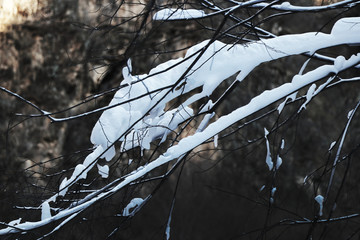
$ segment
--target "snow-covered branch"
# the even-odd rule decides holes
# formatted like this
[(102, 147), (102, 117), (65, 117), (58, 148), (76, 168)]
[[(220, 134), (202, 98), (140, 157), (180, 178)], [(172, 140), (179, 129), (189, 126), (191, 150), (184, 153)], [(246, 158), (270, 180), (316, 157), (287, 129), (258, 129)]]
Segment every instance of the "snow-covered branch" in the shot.
[[(360, 44), (360, 18), (342, 18), (336, 22), (330, 34), (322, 33), (309, 33), (286, 35), (270, 39), (259, 40), (246, 44), (226, 44), (219, 41), (204, 41), (190, 48), (184, 57), (168, 61), (159, 65), (146, 74), (133, 76), (130, 71), (123, 70), (124, 79), (126, 84), (116, 92), (109, 105), (98, 110), (103, 112), (93, 129), (90, 138), (94, 148), (93, 152), (86, 157), (84, 161), (76, 166), (70, 178), (64, 178), (59, 187), (59, 191), (42, 204), (42, 219), (35, 222), (18, 222), (14, 224), (9, 223), (6, 228), (0, 230), (0, 235), (31, 230), (66, 217), (64, 224), (74, 217), (80, 212), (97, 202), (108, 197), (134, 182), (139, 180), (152, 171), (165, 164), (180, 158), (239, 121), (309, 86), (304, 106), (330, 82), (317, 88), (316, 82), (326, 77), (337, 74), (360, 64), (360, 53), (353, 55), (347, 59), (342, 56), (338, 56), (333, 64), (320, 66), (306, 73), (295, 75), (292, 80), (272, 89), (267, 90), (252, 98), (250, 102), (242, 106), (237, 106), (235, 110), (210, 123), (211, 115), (206, 115), (197, 132), (179, 139), (177, 143), (170, 146), (157, 158), (141, 166), (135, 171), (125, 176), (120, 181), (116, 181), (109, 187), (90, 194), (81, 201), (52, 215), (49, 207), (61, 197), (66, 196), (69, 189), (82, 179), (86, 179), (90, 170), (97, 166), (103, 179), (109, 176), (109, 167), (97, 164), (100, 159), (111, 161), (116, 154), (115, 143), (122, 143), (118, 152), (124, 152), (136, 147), (149, 151), (154, 140), (159, 140), (164, 143), (169, 134), (177, 129), (181, 123), (196, 116), (196, 110), (192, 109), (193, 104), (212, 95), (219, 85), (232, 76), (237, 74), (236, 80), (241, 82), (258, 66), (263, 63), (294, 55), (299, 55), (304, 53), (312, 54), (322, 49), (340, 45), (355, 45)], [(154, 19), (180, 19), (203, 16), (204, 12), (181, 11), (169, 9), (158, 13)], [(191, 94), (186, 99), (182, 98), (181, 103), (169, 108), (170, 102), (196, 89), (202, 89), (197, 93)], [(130, 209), (143, 203), (138, 199), (132, 201), (124, 211), (124, 215), (130, 215)], [(300, 10), (286, 3), (271, 6), (276, 9)], [(214, 103), (210, 101), (202, 108), (204, 113), (212, 107)], [(265, 7), (264, 3), (254, 3), (250, 5)], [(356, 1), (345, 1), (341, 4), (356, 4)], [(43, 110), (37, 109), (45, 114)]]
[(288, 2), (283, 2), (280, 4), (274, 4), (276, 1), (269, 3), (263, 0), (251, 0), (242, 2), (236, 1), (228, 1), (234, 4), (234, 6), (220, 9), (206, 0), (207, 4), (203, 4), (210, 9), (212, 9), (216, 11), (211, 13), (206, 14), (203, 10), (189, 9), (164, 9), (156, 12), (153, 18), (155, 20), (181, 20), (200, 19), (204, 18), (211, 17), (221, 14), (228, 14), (237, 10), (241, 8), (268, 8), (273, 9), (278, 11), (295, 12), (316, 12), (334, 9), (343, 8), (350, 8), (360, 4), (360, 1), (356, 0), (347, 0), (341, 1), (327, 5), (319, 6), (300, 6), (294, 5)]

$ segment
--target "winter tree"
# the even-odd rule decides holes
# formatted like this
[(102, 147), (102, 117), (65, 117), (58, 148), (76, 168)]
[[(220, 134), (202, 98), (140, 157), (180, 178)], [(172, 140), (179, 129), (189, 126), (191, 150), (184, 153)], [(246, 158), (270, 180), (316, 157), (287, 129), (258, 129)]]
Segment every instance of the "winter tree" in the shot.
[[(101, 21), (96, 25), (76, 22), (76, 27), (88, 32), (94, 39), (114, 34), (126, 27), (131, 37), (122, 50), (101, 58), (102, 82), (115, 79), (119, 86), (99, 91), (68, 108), (50, 111), (39, 106), (30, 99), (2, 86), (2, 94), (9, 95), (32, 107), (33, 113), (16, 113), (16, 122), (8, 128), (15, 128), (30, 119), (45, 119), (54, 125), (72, 121), (84, 122), (94, 115), (97, 119), (88, 138), (91, 143), (91, 148), (68, 155), (33, 163), (22, 171), (34, 172), (29, 178), (29, 194), (39, 196), (23, 205), (14, 201), (13, 206), (19, 214), (1, 223), (0, 235), (7, 239), (49, 239), (73, 236), (100, 239), (153, 239), (254, 239), (287, 239), (291, 236), (297, 239), (349, 239), (359, 235), (358, 180), (359, 118), (360, 34), (359, 0), (330, 1), (271, 1), (259, 0), (237, 1), (232, 0), (168, 1), (113, 1), (98, 8)], [(185, 35), (170, 32), (152, 46), (146, 45), (154, 35), (171, 26), (188, 29)], [(192, 188), (203, 175), (208, 176), (199, 188)], [(186, 194), (197, 196), (195, 202), (187, 202)], [(64, 169), (60, 162), (67, 158), (72, 160)], [(130, 234), (128, 228), (134, 220), (133, 231), (140, 232)], [(152, 63), (144, 67), (139, 66), (144, 59)], [(216, 219), (217, 223), (204, 222), (206, 218)], [(96, 54), (88, 57), (89, 62), (95, 62)], [(190, 225), (200, 228), (190, 231)], [(156, 229), (151, 221), (158, 222)], [(25, 189), (18, 189), (20, 196)], [(92, 106), (82, 111), (83, 106)]]

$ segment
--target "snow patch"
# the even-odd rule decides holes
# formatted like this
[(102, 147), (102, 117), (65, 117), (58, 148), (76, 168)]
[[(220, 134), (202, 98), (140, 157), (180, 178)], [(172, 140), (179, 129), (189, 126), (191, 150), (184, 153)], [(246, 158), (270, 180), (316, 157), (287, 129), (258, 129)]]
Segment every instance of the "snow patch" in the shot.
[(306, 96), (306, 100), (299, 109), (298, 111), (299, 113), (302, 109), (306, 109), (306, 106), (311, 100), (314, 95), (315, 89), (316, 89), (316, 85), (315, 83), (311, 85), (308, 90)]
[(331, 151), (335, 145), (336, 143), (336, 141), (333, 141), (330, 145), (329, 149), (327, 150), (330, 151)]
[(66, 176), (62, 181), (59, 187), (59, 191), (58, 195), (60, 196), (64, 196), (66, 193), (68, 189), (67, 185), (68, 181)]
[(170, 8), (168, 9), (164, 9), (157, 12), (155, 14), (153, 17), (153, 20), (186, 20), (190, 19), (199, 18), (206, 16), (205, 12), (201, 10), (191, 9), (186, 9), (188, 10), (175, 8)]
[(279, 114), (281, 114), (282, 111), (288, 101), (289, 100), (294, 101), (296, 98), (297, 92), (294, 92), (294, 93), (286, 97), (286, 99), (280, 104), (279, 105), (277, 109)]
[(107, 165), (102, 166), (98, 164), (97, 165), (98, 169), (98, 173), (100, 174), (102, 178), (108, 178), (109, 174), (109, 166)]
[[(176, 122), (175, 118), (183, 120), (192, 116), (186, 109), (190, 104), (212, 94), (213, 90), (224, 80), (238, 73), (237, 80), (242, 81), (257, 65), (292, 55), (315, 52), (320, 49), (345, 44), (356, 44), (360, 42), (359, 26), (360, 18), (345, 18), (338, 21), (333, 28), (331, 34), (319, 33), (309, 33), (286, 35), (270, 39), (265, 39), (245, 45), (239, 44), (229, 45), (216, 41), (207, 46), (210, 40), (204, 41), (190, 48), (187, 52), (185, 57), (166, 62), (151, 70), (148, 74), (133, 76), (136, 81), (120, 86), (114, 97), (95, 125), (91, 135), (91, 141), (97, 149), (87, 156), (82, 165), (86, 167), (86, 172), (94, 166), (100, 157), (110, 160), (113, 150), (109, 151), (108, 157), (104, 151), (116, 141), (124, 141), (131, 131), (142, 137), (132, 137), (127, 140), (131, 140), (143, 149), (156, 137), (165, 139), (167, 133), (182, 121)], [(255, 97), (247, 104), (236, 109), (232, 112), (219, 118), (204, 129), (182, 139), (164, 153), (144, 167), (125, 177), (123, 181), (113, 188), (110, 192), (115, 192), (130, 183), (138, 179), (154, 169), (179, 157), (218, 134), (233, 124), (309, 85), (329, 75), (358, 64), (360, 60), (360, 53), (346, 60), (338, 59), (335, 65), (323, 65), (302, 75), (295, 76), (292, 81), (262, 93)], [(174, 112), (166, 113), (166, 104), (176, 98), (203, 86), (203, 91), (190, 97), (185, 103), (180, 104)], [(84, 167), (79, 166), (68, 181), (67, 177), (61, 182), (58, 195), (64, 196), (68, 188), (80, 178), (86, 176), (79, 169)], [(93, 203), (93, 199), (72, 208), (67, 208), (51, 218), (58, 218), (71, 215), (80, 209), (85, 208)], [(265, 128), (265, 135), (267, 146), (267, 155), (266, 162), (270, 170), (273, 169), (269, 143), (267, 137), (268, 132)], [(27, 229), (32, 229), (42, 224), (37, 222), (29, 224), (18, 224)], [(178, 80), (182, 87), (178, 89), (170, 89)], [(0, 230), (0, 234), (15, 230), (7, 228)], [(189, 69), (195, 57), (199, 57), (197, 62)], [(106, 197), (108, 193), (100, 193), (98, 198)], [(184, 79), (179, 79), (187, 70), (188, 72)], [(129, 66), (125, 76), (131, 74)], [(309, 98), (313, 96), (311, 91), (308, 91)], [(162, 130), (165, 125), (168, 130)]]
[(273, 198), (277, 189), (276, 187), (273, 187), (271, 191), (271, 195)]
[(339, 56), (335, 59), (334, 64), (334, 66), (338, 71), (341, 70), (345, 61), (345, 57), (343, 56)]
[(86, 179), (87, 175), (86, 167), (82, 164), (78, 164), (75, 168), (74, 173), (73, 171), (73, 175), (74, 179), (76, 176), (79, 180), (82, 179)]
[(288, 2), (282, 2), (284, 3), (280, 4), (280, 7), (285, 10), (291, 7), (291, 4)]
[(206, 114), (203, 119), (199, 125), (197, 129), (197, 132), (199, 132), (203, 131), (208, 124), (210, 120), (215, 114), (216, 113), (210, 113), (212, 114), (208, 113), (210, 114)]
[(51, 213), (49, 203), (46, 201), (42, 203), (41, 208), (41, 220), (44, 220), (48, 218), (51, 218)]
[[(122, 216), (129, 216), (133, 214), (134, 213), (135, 213), (137, 207), (138, 207), (142, 204), (144, 200), (141, 198), (135, 198), (133, 199), (132, 199), (128, 205), (127, 205), (123, 211)], [(134, 211), (131, 211), (132, 210)]]
[(20, 224), (20, 223), (22, 219), (23, 218), (19, 218), (19, 219), (14, 220), (8, 223), (9, 226), (15, 226), (19, 224)]
[(360, 30), (360, 18), (358, 17), (352, 17), (348, 18), (343, 18), (338, 20), (334, 25), (331, 31), (331, 35), (335, 35), (340, 36), (340, 35), (345, 38), (350, 36), (353, 34), (359, 34)]
[(267, 129), (265, 128), (264, 127), (265, 134), (266, 146), (267, 150), (266, 159), (266, 163), (268, 166), (270, 172), (273, 168), (273, 162), (271, 157), (270, 146), (269, 142), (267, 137), (269, 133)]
[(282, 164), (282, 159), (278, 154), (276, 164), (276, 169), (279, 169)]
[(323, 214), (323, 205), (324, 197), (322, 195), (318, 195), (315, 197), (315, 201), (319, 204), (319, 216), (322, 216)]
[(217, 148), (218, 146), (218, 135), (217, 133), (214, 137), (214, 147)]

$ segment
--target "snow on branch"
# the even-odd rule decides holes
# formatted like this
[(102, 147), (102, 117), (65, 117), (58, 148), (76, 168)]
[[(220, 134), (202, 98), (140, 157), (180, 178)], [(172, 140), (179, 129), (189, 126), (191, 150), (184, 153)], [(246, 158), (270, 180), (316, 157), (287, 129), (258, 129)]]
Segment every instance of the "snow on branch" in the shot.
[(335, 9), (341, 7), (346, 8), (354, 6), (360, 4), (360, 1), (356, 0), (343, 0), (345, 1), (341, 1), (327, 5), (319, 6), (297, 6), (292, 4), (288, 2), (284, 2), (280, 4), (260, 3), (256, 3), (258, 4), (251, 5), (251, 7), (260, 8), (268, 7), (272, 9), (275, 9), (281, 11), (302, 12), (314, 12), (326, 10)]
[[(60, 185), (59, 192), (47, 200), (43, 206), (42, 221), (18, 223), (15, 228), (10, 226), (0, 230), (0, 235), (31, 230), (63, 218), (68, 218), (89, 207), (94, 203), (111, 195), (155, 169), (173, 160), (180, 158), (197, 147), (237, 122), (317, 81), (331, 74), (336, 74), (360, 63), (360, 53), (352, 56), (348, 59), (342, 57), (333, 64), (321, 66), (304, 74), (294, 76), (292, 81), (270, 90), (265, 91), (252, 99), (248, 104), (239, 107), (232, 112), (219, 118), (207, 126), (208, 122), (192, 135), (182, 138), (177, 144), (170, 147), (160, 156), (126, 176), (111, 188), (102, 191), (53, 215), (49, 211), (49, 203), (57, 201), (58, 197), (66, 195), (69, 188), (79, 180), (87, 178), (87, 173), (95, 166), (100, 166), (99, 170), (102, 177), (107, 177), (110, 171), (97, 164), (100, 158), (110, 161), (115, 155), (115, 143), (121, 141), (122, 145), (119, 151), (125, 151), (134, 147), (149, 149), (151, 142), (157, 139), (164, 140), (171, 131), (176, 129), (182, 122), (194, 116), (194, 111), (191, 104), (211, 95), (216, 88), (226, 79), (238, 73), (237, 80), (242, 82), (254, 68), (262, 63), (293, 55), (305, 53), (314, 53), (320, 49), (345, 44), (360, 44), (360, 18), (343, 18), (336, 22), (330, 34), (320, 33), (306, 33), (281, 36), (276, 38), (257, 41), (244, 45), (228, 45), (218, 41), (205, 41), (194, 46), (188, 50), (184, 58), (175, 59), (161, 64), (146, 74), (135, 76), (128, 73), (127, 77), (127, 85), (116, 92), (109, 105), (109, 109), (104, 111), (92, 130), (91, 141), (94, 146), (94, 151), (86, 157), (83, 163), (76, 166), (72, 175), (69, 179), (65, 178)], [(200, 87), (202, 91), (193, 95), (168, 111), (166, 107), (169, 102)], [(130, 209), (140, 204), (140, 200), (133, 204), (126, 209)], [(313, 95), (314, 91), (310, 91), (309, 98)]]
[(202, 17), (206, 16), (205, 12), (201, 10), (191, 9), (186, 9), (188, 10), (182, 9), (176, 9), (168, 8), (159, 11), (155, 13), (154, 17), (153, 15), (153, 20), (158, 20), (156, 21), (163, 20), (186, 20), (198, 18), (202, 18)]

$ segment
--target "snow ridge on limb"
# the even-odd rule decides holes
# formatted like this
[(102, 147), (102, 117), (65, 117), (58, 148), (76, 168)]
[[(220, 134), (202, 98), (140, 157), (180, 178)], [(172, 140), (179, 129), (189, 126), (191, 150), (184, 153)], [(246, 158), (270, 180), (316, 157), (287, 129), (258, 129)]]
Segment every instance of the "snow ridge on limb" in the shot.
[(180, 9), (176, 8), (174, 9), (170, 8), (166, 8), (155, 13), (154, 17), (153, 15), (153, 20), (187, 20), (192, 19), (205, 17), (206, 15), (204, 11), (200, 10), (193, 9), (189, 9), (185, 10), (186, 9)]
[[(132, 123), (143, 117), (147, 110), (156, 105), (149, 115), (136, 125), (134, 129), (144, 129), (148, 126), (163, 126), (169, 124), (169, 118), (177, 114), (185, 118), (192, 115), (192, 111), (188, 105), (206, 96), (210, 96), (223, 80), (239, 72), (238, 80), (242, 80), (259, 64), (292, 55), (316, 51), (323, 48), (344, 44), (355, 44), (359, 42), (360, 18), (346, 18), (338, 21), (335, 25), (331, 34), (317, 33), (308, 33), (282, 36), (277, 38), (258, 41), (246, 45), (227, 45), (216, 41), (208, 48), (183, 81), (185, 83), (183, 88), (175, 90), (170, 94), (165, 90), (157, 90), (164, 86), (171, 86), (178, 80), (198, 54), (197, 51), (206, 45), (207, 41), (200, 43), (189, 49), (185, 57), (166, 62), (151, 70), (149, 74), (134, 76), (135, 79), (144, 79), (119, 90), (115, 95), (109, 106), (117, 106), (105, 111), (102, 115), (92, 131), (91, 140), (94, 145), (101, 145), (104, 149), (118, 139), (122, 142), (126, 137), (121, 137)], [(164, 111), (166, 103), (179, 96), (202, 86), (203, 91), (190, 97), (169, 116)], [(163, 135), (155, 133), (147, 133), (146, 136)], [(167, 95), (162, 101), (158, 102), (166, 93)], [(148, 92), (154, 92), (143, 97)], [(168, 124), (161, 124), (162, 120)], [(340, 64), (335, 65), (341, 69)], [(354, 27), (357, 22), (359, 27)], [(336, 67), (335, 73), (339, 71)], [(130, 102), (131, 99), (137, 99)]]

